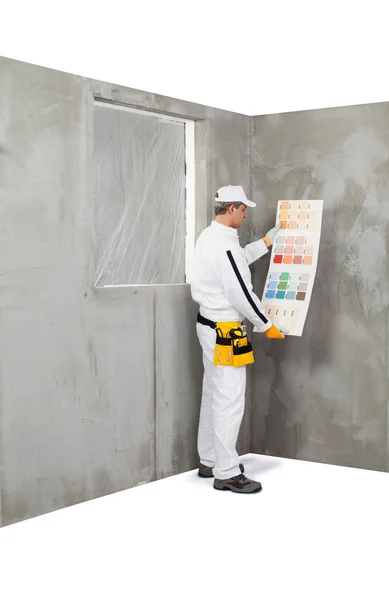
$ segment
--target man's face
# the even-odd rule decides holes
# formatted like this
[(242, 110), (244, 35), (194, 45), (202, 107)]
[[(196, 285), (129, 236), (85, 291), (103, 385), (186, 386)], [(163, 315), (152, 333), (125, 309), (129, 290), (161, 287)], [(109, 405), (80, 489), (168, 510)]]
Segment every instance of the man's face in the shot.
[(231, 207), (232, 211), (232, 222), (231, 226), (236, 229), (240, 228), (244, 219), (247, 217), (247, 209), (246, 205), (242, 204), (241, 204), (237, 210), (235, 207)]

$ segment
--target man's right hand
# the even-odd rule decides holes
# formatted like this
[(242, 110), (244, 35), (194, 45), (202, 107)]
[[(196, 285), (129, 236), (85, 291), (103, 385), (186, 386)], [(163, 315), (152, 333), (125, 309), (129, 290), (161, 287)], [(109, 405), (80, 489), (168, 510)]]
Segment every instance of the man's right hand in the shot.
[(284, 339), (285, 335), (286, 335), (290, 332), (287, 329), (274, 323), (273, 324), (265, 333), (266, 336), (270, 339)]

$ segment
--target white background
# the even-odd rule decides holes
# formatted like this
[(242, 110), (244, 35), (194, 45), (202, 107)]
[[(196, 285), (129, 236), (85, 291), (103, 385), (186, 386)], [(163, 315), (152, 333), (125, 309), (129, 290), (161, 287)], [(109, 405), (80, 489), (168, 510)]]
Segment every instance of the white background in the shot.
[(385, 0), (361, 0), (353, 3), (349, 0), (240, 0), (195, 0), (100, 1), (70, 0), (63, 2), (40, 0), (3, 0), (0, 4), (0, 55), (109, 82), (251, 115), (389, 100), (387, 11)]
[[(384, 1), (272, 1), (188, 0), (155, 2), (81, 1), (2, 1), (0, 15), (0, 55), (92, 78), (251, 115), (389, 100), (387, 21)], [(158, 557), (147, 549), (162, 548), (164, 581), (160, 580), (161, 597), (169, 594), (169, 585), (178, 592), (175, 598), (198, 597), (203, 598), (234, 595), (269, 599), (280, 596), (271, 593), (283, 582), (290, 593), (306, 598), (321, 598), (320, 590), (326, 587), (325, 597), (340, 598), (366, 598), (371, 585), (371, 598), (386, 598), (387, 590), (380, 586), (381, 593), (373, 589), (385, 572), (382, 562), (387, 555), (387, 534), (381, 531), (384, 508), (378, 513), (373, 506), (383, 495), (375, 491), (376, 501), (368, 495), (371, 482), (355, 484), (348, 507), (364, 492), (369, 496), (348, 524), (349, 530), (344, 532), (340, 521), (328, 535), (314, 535), (294, 554), (294, 547), (303, 527), (292, 515), (285, 513), (303, 482), (310, 483), (309, 475), (288, 481), (288, 489), (277, 491), (275, 512), (262, 505), (249, 516), (244, 504), (253, 506), (250, 498), (217, 497), (211, 509), (182, 497), (183, 491), (192, 494), (186, 483), (166, 488), (163, 505), (150, 500), (150, 514), (134, 513), (128, 496), (123, 496), (123, 514), (137, 522), (131, 540), (131, 523), (126, 529), (115, 519), (114, 503), (101, 500), (63, 513), (62, 530), (57, 520), (47, 517), (16, 525), (12, 544), (6, 527), (0, 535), (0, 596), (6, 600), (24, 598), (148, 598)], [(316, 513), (313, 500), (311, 523), (314, 532), (324, 515), (329, 523), (336, 520), (336, 508), (346, 491), (339, 492), (339, 483), (324, 475), (308, 489), (326, 490), (334, 505), (329, 513), (324, 504)], [(173, 548), (169, 525), (174, 522), (174, 504), (189, 530), (181, 546)], [(131, 564), (137, 551), (134, 545), (137, 533), (144, 543), (143, 572)], [(157, 522), (164, 525), (162, 537), (158, 537), (158, 530), (145, 534), (143, 526), (151, 514), (159, 515)], [(268, 518), (267, 541), (263, 527), (254, 527), (253, 513), (260, 519)], [(337, 552), (339, 540), (350, 540), (354, 554), (342, 547), (343, 559)], [(295, 528), (288, 533), (277, 527), (278, 516)], [(366, 541), (357, 525), (364, 516), (364, 535), (377, 536)], [(215, 531), (215, 518), (219, 513), (226, 517)], [(101, 509), (95, 521), (85, 514), (93, 515), (93, 506)], [(342, 561), (351, 556), (353, 568), (347, 569)], [(3, 557), (12, 556), (12, 572)], [(229, 504), (234, 501), (235, 515), (232, 519)], [(245, 560), (258, 571), (245, 569)], [(14, 591), (24, 586), (24, 593), (19, 596)], [(169, 481), (157, 485), (164, 490)], [(364, 585), (356, 579), (365, 575)], [(380, 539), (386, 546), (379, 552)], [(66, 518), (73, 520), (68, 530)]]

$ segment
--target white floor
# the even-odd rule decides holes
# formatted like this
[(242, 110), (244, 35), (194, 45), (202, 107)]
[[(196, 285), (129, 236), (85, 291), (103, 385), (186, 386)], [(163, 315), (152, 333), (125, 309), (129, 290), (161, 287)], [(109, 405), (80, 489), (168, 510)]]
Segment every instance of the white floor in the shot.
[(271, 599), (381, 600), (389, 598), (389, 474), (255, 455), (244, 456), (246, 474), (261, 481), (264, 489), (260, 494), (246, 496), (212, 490), (212, 480), (199, 479), (195, 471), (143, 486), (0, 529), (0, 597), (5, 599), (73, 600), (165, 598), (174, 599), (256, 598)]

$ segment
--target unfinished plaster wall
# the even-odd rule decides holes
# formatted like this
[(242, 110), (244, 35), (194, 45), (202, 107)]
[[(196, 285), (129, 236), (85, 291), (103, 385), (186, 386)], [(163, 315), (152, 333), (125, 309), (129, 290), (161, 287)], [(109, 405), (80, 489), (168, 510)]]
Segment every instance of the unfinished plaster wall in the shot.
[[(254, 215), (255, 225), (261, 232), (274, 225), (278, 199), (324, 199), (324, 213), (319, 260), (315, 286), (303, 336), (281, 342), (255, 337), (256, 365), (252, 370), (251, 423), (251, 451), (294, 458), (379, 470), (388, 470), (388, 444), (388, 262), (387, 258), (389, 205), (389, 111), (387, 103), (257, 117), (253, 118), (252, 155), (252, 196), (262, 207)], [(262, 295), (269, 259), (255, 266), (255, 287)]]
[[(93, 189), (93, 97), (196, 120), (196, 236), (212, 219), (212, 197), (219, 186), (236, 182), (250, 189), (250, 118), (5, 59), (0, 59), (0, 500), (2, 524), (5, 525), (197, 467), (197, 430), (202, 377), (201, 355), (195, 331), (196, 306), (192, 302), (188, 285), (95, 290), (95, 245)], [(249, 451), (249, 416), (247, 410), (239, 439), (239, 449), (242, 454)]]

